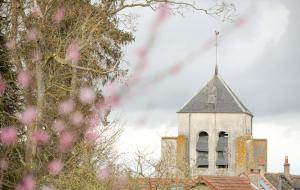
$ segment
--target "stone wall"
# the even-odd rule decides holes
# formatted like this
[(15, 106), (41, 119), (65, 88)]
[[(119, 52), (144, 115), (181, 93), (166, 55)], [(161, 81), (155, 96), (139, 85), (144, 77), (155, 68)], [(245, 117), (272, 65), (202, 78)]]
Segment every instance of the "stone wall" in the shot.
[[(244, 113), (178, 113), (178, 120), (179, 124), (178, 133), (180, 135), (185, 135), (188, 140), (188, 154), (189, 160), (188, 160), (191, 172), (191, 176), (204, 175), (235, 175), (235, 155), (236, 138), (243, 136), (247, 134), (251, 135), (252, 129), (252, 116)], [(203, 131), (207, 132), (209, 136), (209, 168), (196, 168), (196, 158), (197, 157), (196, 146), (199, 134), (202, 130)], [(219, 132), (225, 131), (229, 136), (228, 139), (228, 151), (229, 167), (224, 169), (216, 167), (216, 162), (217, 156), (216, 149), (218, 138)]]
[(243, 173), (262, 172), (259, 170), (263, 170), (262, 173), (267, 172), (267, 140), (265, 139), (254, 139), (250, 136), (242, 136), (236, 139), (236, 162), (235, 160), (236, 166), (236, 174), (238, 175), (241, 173)]

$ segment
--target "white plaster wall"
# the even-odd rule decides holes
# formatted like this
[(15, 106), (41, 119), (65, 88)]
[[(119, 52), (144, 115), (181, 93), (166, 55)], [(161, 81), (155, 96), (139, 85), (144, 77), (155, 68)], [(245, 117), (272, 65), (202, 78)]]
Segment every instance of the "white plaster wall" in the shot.
[(187, 138), (189, 134), (189, 115), (191, 114), (187, 113), (179, 113), (177, 114), (178, 120), (178, 135), (185, 135)]
[[(190, 113), (178, 113), (178, 123), (179, 121), (178, 133), (179, 135), (183, 134), (187, 136), (189, 144), (188, 147), (189, 151), (189, 162), (192, 176), (201, 175), (235, 175), (235, 139), (240, 136), (247, 134), (251, 134), (252, 121), (252, 117), (250, 115), (242, 113)], [(202, 131), (206, 131), (209, 135), (209, 168), (196, 168), (196, 159), (197, 155), (196, 150), (196, 145), (198, 138), (198, 134)], [(228, 161), (229, 159), (229, 169), (218, 169), (215, 164), (217, 157), (216, 151), (216, 147), (218, 139), (218, 135), (220, 131), (225, 131), (229, 136), (228, 142), (229, 154)]]

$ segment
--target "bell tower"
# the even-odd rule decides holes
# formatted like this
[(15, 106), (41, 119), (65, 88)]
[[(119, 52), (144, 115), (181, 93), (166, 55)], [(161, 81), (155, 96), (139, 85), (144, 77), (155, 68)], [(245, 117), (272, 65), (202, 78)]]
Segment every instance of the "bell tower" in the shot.
[(188, 159), (187, 159), (192, 175), (235, 175), (235, 165), (236, 139), (241, 136), (252, 136), (252, 113), (246, 108), (229, 87), (222, 79), (219, 74), (217, 66), (216, 66), (213, 78), (193, 97), (177, 112), (179, 124), (178, 135), (184, 135), (187, 139)]
[[(218, 40), (219, 32), (215, 31), (216, 41), (216, 62), (215, 71), (211, 80), (177, 112), (178, 122), (178, 137), (162, 137), (161, 150), (162, 160), (165, 164), (169, 176), (187, 176), (187, 174), (192, 177), (201, 175), (230, 176), (239, 175), (243, 173), (252, 172), (267, 171), (267, 139), (254, 139), (252, 136), (252, 121), (253, 115), (244, 105), (220, 76), (218, 68)], [(263, 159), (264, 165), (260, 164)]]

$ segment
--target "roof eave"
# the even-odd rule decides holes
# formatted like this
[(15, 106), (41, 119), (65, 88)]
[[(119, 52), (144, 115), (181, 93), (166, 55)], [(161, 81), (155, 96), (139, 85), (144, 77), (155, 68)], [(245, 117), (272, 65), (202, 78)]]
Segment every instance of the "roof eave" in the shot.
[(209, 114), (207, 113), (215, 114), (220, 113), (235, 114), (246, 114), (252, 117), (254, 117), (254, 115), (250, 112), (198, 112), (194, 111), (196, 112), (191, 111), (187, 112), (189, 111), (182, 111), (180, 110), (176, 112), (177, 114), (184, 113), (202, 113)]

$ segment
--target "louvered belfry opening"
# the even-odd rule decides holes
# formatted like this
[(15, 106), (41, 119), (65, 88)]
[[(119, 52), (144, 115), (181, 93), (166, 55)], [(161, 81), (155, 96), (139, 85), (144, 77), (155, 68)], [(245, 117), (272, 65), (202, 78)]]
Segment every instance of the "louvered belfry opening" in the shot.
[(197, 155), (197, 159), (196, 163), (198, 168), (208, 168), (208, 137), (208, 133), (204, 131), (203, 131), (199, 133), (199, 136), (196, 147)]
[(217, 166), (219, 168), (228, 168), (228, 134), (225, 132), (223, 131), (219, 133), (219, 137), (216, 149), (217, 153), (216, 167)]

